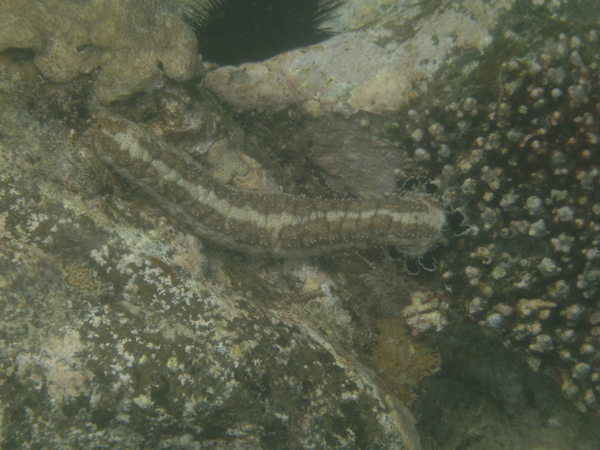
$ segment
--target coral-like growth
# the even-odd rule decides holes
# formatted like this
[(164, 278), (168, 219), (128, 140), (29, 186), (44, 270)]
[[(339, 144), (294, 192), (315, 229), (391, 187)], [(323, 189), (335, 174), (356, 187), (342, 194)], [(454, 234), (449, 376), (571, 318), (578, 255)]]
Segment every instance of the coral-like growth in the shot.
[(198, 60), (195, 36), (180, 17), (175, 9), (168, 6), (168, 2), (131, 0), (118, 1), (114, 0), (67, 1), (47, 0), (5, 0), (0, 5), (0, 51), (11, 48), (33, 49), (35, 56), (35, 64), (44, 76), (52, 82), (65, 82), (75, 79), (80, 73), (88, 73), (100, 67), (93, 90), (100, 101), (108, 102), (125, 97), (133, 93), (152, 89), (164, 76), (179, 81), (190, 79), (196, 73)]

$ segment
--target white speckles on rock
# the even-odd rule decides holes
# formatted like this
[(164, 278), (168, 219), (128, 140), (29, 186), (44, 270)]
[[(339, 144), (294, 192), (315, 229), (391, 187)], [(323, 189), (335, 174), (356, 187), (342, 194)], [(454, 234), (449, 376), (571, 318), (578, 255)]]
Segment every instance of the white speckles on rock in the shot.
[(525, 273), (518, 281), (513, 284), (514, 287), (518, 289), (529, 289), (533, 281), (535, 281), (535, 277), (530, 273)]
[(459, 170), (463, 173), (467, 173), (471, 171), (473, 167), (472, 163), (470, 162), (468, 158), (462, 158), (457, 162), (457, 166)]
[(502, 327), (504, 324), (505, 320), (502, 314), (496, 313), (490, 313), (483, 322), (479, 322), (483, 325), (494, 329), (498, 329)]
[[(514, 129), (512, 129), (508, 131), (506, 135), (507, 139), (512, 142), (516, 142), (520, 140), (522, 136), (522, 132), (519, 132), (521, 131)], [(523, 112), (524, 113), (527, 111)]]
[(549, 309), (541, 309), (537, 314), (538, 319), (542, 320), (546, 320), (550, 318), (552, 314), (552, 311)]
[(555, 302), (546, 301), (538, 298), (532, 299), (527, 299), (523, 298), (518, 301), (517, 306), (517, 310), (520, 316), (526, 318), (538, 313), (540, 311), (547, 309), (553, 309), (557, 306)]
[(585, 270), (583, 273), (578, 275), (576, 285), (578, 288), (585, 291), (600, 282), (600, 270)]
[(563, 253), (570, 253), (572, 247), (575, 240), (573, 237), (568, 235), (564, 233), (560, 233), (557, 237), (550, 239), (550, 241), (555, 251)]
[(580, 347), (579, 351), (581, 355), (591, 355), (595, 354), (596, 350), (595, 346), (589, 343), (585, 343)]
[(586, 377), (587, 377), (590, 372), (591, 368), (588, 364), (581, 362), (575, 365), (573, 369), (572, 374), (573, 378), (580, 380)]
[(530, 323), (520, 323), (515, 326), (512, 331), (512, 337), (518, 341), (522, 341), (529, 337), (534, 336), (540, 333), (542, 328), (539, 322), (535, 321)]
[[(562, 37), (556, 36), (539, 52), (531, 52), (529, 57), (505, 61), (501, 68), (506, 77), (502, 82), (503, 94), (488, 103), (481, 102), (477, 108), (483, 121), (494, 124), (493, 131), (463, 129), (460, 121), (473, 125), (464, 109), (457, 115), (452, 127), (468, 135), (469, 148), (456, 155), (453, 190), (457, 198), (471, 205), (471, 215), (482, 231), (472, 246), (464, 245), (467, 255), (462, 274), (456, 269), (456, 276), (462, 278), (469, 316), (483, 326), (496, 329), (503, 342), (533, 357), (534, 367), (540, 361), (575, 385), (577, 401), (584, 404), (583, 394), (591, 385), (586, 377), (576, 378), (572, 367), (585, 363), (597, 372), (600, 331), (600, 314), (592, 318), (599, 308), (598, 291), (600, 284), (600, 250), (598, 246), (600, 203), (596, 200), (600, 173), (595, 151), (600, 143), (598, 93), (591, 87), (598, 76), (597, 49), (577, 38), (575, 47), (568, 46), (572, 38), (565, 33)], [(458, 188), (470, 179), (476, 180), (475, 199), (460, 196), (468, 190)], [(475, 162), (468, 157), (476, 149), (484, 149), (483, 158)], [(514, 314), (503, 314), (505, 306), (514, 307)], [(482, 294), (489, 285), (494, 293), (489, 296)], [(544, 9), (551, 2), (539, 0)], [(502, 181), (496, 190), (495, 178)], [(452, 129), (446, 122), (442, 122), (447, 130)], [(484, 254), (479, 248), (490, 248)]]
[(424, 133), (422, 129), (417, 128), (412, 132), (410, 136), (412, 140), (416, 142), (420, 142), (422, 139), (424, 135)]
[(494, 311), (506, 317), (510, 316), (513, 312), (513, 307), (504, 303), (497, 303), (493, 308)]
[[(484, 153), (482, 149), (480, 148), (474, 148), (470, 153), (468, 158), (470, 163), (474, 166), (479, 164), (482, 160), (484, 157)], [(477, 144), (480, 145), (484, 143), (482, 142)], [(482, 139), (483, 138), (478, 138), (478, 140)]]
[(574, 209), (569, 206), (565, 206), (558, 208), (555, 212), (555, 219), (560, 222), (569, 222), (573, 220), (574, 218)]
[(438, 298), (431, 299), (431, 293), (422, 291), (416, 291), (411, 294), (411, 304), (403, 309), (403, 315), (409, 328), (410, 328), (413, 334), (418, 335), (430, 331), (439, 331), (447, 325), (448, 321), (445, 312), (449, 306), (445, 302), (441, 302)]
[(534, 338), (532, 342), (529, 346), (529, 349), (533, 351), (542, 353), (547, 352), (555, 348), (552, 339), (548, 334), (540, 334)]
[[(580, 184), (583, 189), (588, 190), (592, 190), (598, 181), (600, 177), (600, 170), (596, 168), (592, 168), (591, 170), (586, 171), (582, 171), (576, 174), (576, 178), (578, 179)], [(598, 209), (600, 208), (600, 204), (597, 204), (592, 207), (593, 214), (598, 214)]]
[(578, 85), (572, 85), (567, 88), (568, 94), (574, 103), (579, 104), (586, 102), (589, 100), (588, 94), (584, 86)]
[(537, 99), (541, 98), (544, 94), (544, 89), (540, 87), (536, 86), (537, 87), (530, 87), (529, 90), (529, 96), (533, 99)]
[(569, 40), (569, 47), (572, 49), (577, 49), (581, 47), (583, 43), (582, 39), (578, 36), (574, 35), (576, 36), (571, 36)]
[(498, 214), (494, 209), (490, 208), (485, 208), (480, 215), (481, 221), (483, 225), (484, 230), (489, 230), (497, 224), (498, 220)]
[(569, 379), (565, 379), (562, 385), (562, 389), (565, 394), (568, 398), (575, 398), (575, 396), (579, 393), (579, 389), (577, 385), (571, 380)]
[(596, 259), (600, 257), (600, 250), (597, 248), (587, 248), (589, 249), (584, 249), (582, 252), (585, 258), (589, 261), (595, 260)]
[(467, 306), (467, 310), (470, 316), (473, 317), (482, 312), (487, 306), (487, 302), (483, 299), (480, 297), (475, 297), (468, 302)]
[(133, 402), (140, 408), (142, 409), (146, 409), (150, 408), (153, 404), (151, 398), (146, 395), (143, 395), (143, 394), (133, 398)]
[(431, 159), (431, 155), (429, 151), (423, 148), (417, 148), (415, 151), (414, 155), (416, 160), (419, 161), (427, 161)]
[(552, 285), (548, 287), (547, 291), (550, 297), (557, 299), (565, 299), (569, 295), (570, 291), (570, 287), (568, 283), (564, 280), (558, 280)]
[(561, 343), (570, 343), (574, 342), (576, 338), (576, 334), (574, 330), (570, 329), (559, 329), (557, 332), (557, 336)]
[(538, 358), (531, 355), (528, 355), (526, 360), (529, 367), (532, 371), (537, 372), (539, 369), (541, 365), (541, 359)]
[(540, 211), (543, 205), (542, 201), (539, 197), (535, 196), (531, 196), (526, 199), (525, 203), (525, 207), (531, 216), (536, 216)]
[(471, 284), (476, 284), (478, 283), (481, 276), (481, 270), (478, 268), (473, 266), (469, 266), (465, 268), (465, 273)]
[(502, 278), (506, 277), (507, 273), (506, 267), (502, 264), (495, 266), (492, 270), (491, 274), (492, 278), (496, 279), (497, 280), (504, 279)]
[(590, 316), (588, 320), (591, 325), (595, 325), (600, 324), (600, 311), (597, 311), (590, 315)]
[(574, 358), (572, 353), (570, 350), (563, 348), (562, 349), (558, 351), (558, 355), (563, 361), (574, 362)]
[(528, 235), (534, 237), (540, 237), (545, 235), (547, 230), (546, 223), (541, 219), (531, 224), (528, 231)]
[(585, 310), (583, 306), (579, 304), (573, 304), (566, 308), (560, 315), (564, 315), (567, 319), (571, 321), (575, 321), (579, 319), (582, 315)]
[(490, 202), (495, 198), (495, 196), (493, 192), (488, 192), (490, 191), (486, 192), (485, 192), (482, 197), (484, 201), (489, 203)]
[(500, 175), (502, 174), (497, 172), (499, 171), (494, 170), (488, 166), (483, 166), (481, 172), (481, 176), (482, 180), (488, 184), (489, 188), (493, 191), (498, 191), (501, 186), (501, 181)]
[(412, 120), (417, 120), (419, 117), (419, 112), (413, 109), (410, 109), (407, 113), (408, 118), (409, 118)]
[(474, 179), (470, 178), (467, 178), (463, 183), (461, 187), (462, 192), (467, 195), (471, 195), (475, 193), (477, 185), (477, 183)]
[(549, 83), (557, 85), (562, 85), (567, 78), (567, 73), (563, 67), (553, 68), (548, 69), (546, 73), (546, 77)]
[(440, 138), (444, 133), (444, 126), (437, 122), (435, 122), (428, 127), (428, 132), (433, 136), (436, 138)]
[(584, 402), (589, 406), (592, 406), (596, 404), (596, 397), (592, 389), (587, 389), (584, 394), (583, 397)]
[(466, 97), (463, 102), (462, 107), (463, 110), (468, 112), (473, 111), (474, 111), (477, 106), (478, 103), (476, 99), (472, 97)]
[(527, 234), (529, 227), (530, 223), (526, 220), (515, 220), (510, 222), (510, 227), (512, 231), (517, 233), (520, 234)]
[(442, 144), (439, 149), (438, 151), (438, 155), (443, 158), (449, 158), (452, 152), (450, 146), (446, 144)]
[(551, 276), (556, 274), (560, 272), (560, 269), (554, 261), (550, 258), (545, 257), (541, 261), (539, 265), (539, 269), (541, 273), (547, 276)]

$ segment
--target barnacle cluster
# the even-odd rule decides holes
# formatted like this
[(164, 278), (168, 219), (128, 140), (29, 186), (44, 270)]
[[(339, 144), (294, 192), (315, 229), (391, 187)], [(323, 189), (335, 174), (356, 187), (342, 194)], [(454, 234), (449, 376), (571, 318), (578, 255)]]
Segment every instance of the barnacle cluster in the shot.
[(99, 68), (94, 85), (95, 94), (100, 101), (107, 102), (122, 98), (136, 92), (149, 90), (156, 86), (164, 76), (179, 81), (190, 79), (197, 72), (198, 60), (195, 36), (180, 16), (176, 5), (156, 0), (145, 1), (137, 0), (92, 0), (84, 2), (71, 0), (7, 0), (0, 3), (0, 52), (7, 49), (30, 49), (35, 53), (34, 62), (44, 77), (50, 81), (59, 83), (73, 80), (82, 73), (89, 73)]
[(584, 410), (587, 406), (600, 412), (600, 181), (600, 58), (597, 51), (600, 41), (600, 31), (592, 26), (580, 34), (561, 32), (540, 43), (534, 51), (505, 57), (488, 86), (470, 90), (474, 94), (444, 105), (433, 103), (427, 110), (410, 112), (406, 133), (415, 144), (414, 157), (440, 175), (438, 179), (448, 203), (464, 211), (472, 227), (471, 234), (454, 240), (442, 263), (442, 275), (455, 292), (466, 315), (481, 325), (499, 333), (506, 345), (521, 349), (532, 370), (546, 370), (556, 377), (566, 395)]

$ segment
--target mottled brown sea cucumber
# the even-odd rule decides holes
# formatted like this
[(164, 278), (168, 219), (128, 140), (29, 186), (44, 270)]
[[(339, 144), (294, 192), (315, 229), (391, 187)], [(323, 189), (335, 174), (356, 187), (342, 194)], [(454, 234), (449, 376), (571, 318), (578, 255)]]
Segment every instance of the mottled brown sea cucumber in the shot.
[(184, 224), (197, 236), (227, 248), (253, 254), (281, 257), (302, 257), (334, 253), (350, 249), (384, 245), (391, 245), (407, 255), (420, 256), (437, 243), (447, 222), (443, 206), (435, 199), (425, 194), (411, 193), (395, 199), (330, 199), (308, 198), (287, 194), (243, 191), (217, 181), (186, 153), (169, 145), (141, 126), (119, 117), (106, 117), (97, 121), (84, 135), (84, 141), (94, 150), (98, 157), (120, 176), (140, 189), (173, 220)]

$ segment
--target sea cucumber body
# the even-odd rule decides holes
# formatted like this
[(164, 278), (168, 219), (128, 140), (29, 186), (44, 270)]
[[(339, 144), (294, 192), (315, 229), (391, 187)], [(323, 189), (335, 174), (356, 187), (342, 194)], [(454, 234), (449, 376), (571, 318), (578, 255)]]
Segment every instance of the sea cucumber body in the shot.
[(84, 135), (84, 140), (95, 152), (99, 158), (120, 176), (136, 186), (167, 213), (170, 218), (183, 224), (199, 237), (236, 251), (280, 257), (301, 257), (333, 253), (350, 249), (381, 245), (392, 245), (407, 255), (418, 256), (426, 252), (439, 240), (446, 222), (445, 212), (439, 202), (424, 194), (411, 194), (392, 200), (363, 199), (359, 200), (307, 198), (288, 194), (243, 191), (221, 183), (205, 172), (200, 165), (184, 152), (170, 146), (144, 128), (125, 119), (113, 117), (99, 119)]

